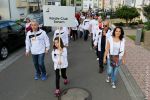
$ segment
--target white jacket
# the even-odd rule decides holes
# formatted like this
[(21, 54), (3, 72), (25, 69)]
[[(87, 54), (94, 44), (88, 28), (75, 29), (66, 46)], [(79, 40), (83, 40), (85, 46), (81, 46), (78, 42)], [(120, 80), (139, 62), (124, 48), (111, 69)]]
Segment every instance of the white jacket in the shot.
[[(64, 45), (67, 46), (68, 46), (68, 41), (69, 43), (68, 36), (68, 31), (64, 26), (62, 30), (60, 30), (60, 36), (62, 40)], [(57, 29), (54, 33), (53, 42), (55, 38), (58, 37), (59, 37), (59, 29)]]
[[(52, 53), (52, 59), (54, 63), (54, 70), (63, 68), (67, 68), (68, 66), (67, 54), (67, 50), (64, 46), (63, 51), (61, 55), (59, 55), (59, 50), (57, 49), (53, 50)], [(61, 59), (61, 63), (63, 64), (59, 65), (58, 63), (59, 59)]]
[[(94, 44), (96, 46), (98, 45), (98, 51), (101, 51), (101, 38), (102, 38), (102, 30), (100, 29), (96, 32), (96, 36), (94, 41)], [(107, 33), (106, 33), (106, 42), (107, 42), (107, 39), (110, 38), (112, 36), (112, 31), (110, 29), (107, 31)], [(105, 47), (107, 46), (105, 45)], [(106, 44), (108, 44), (106, 43)], [(101, 33), (101, 34), (100, 33)]]
[(46, 48), (48, 51), (50, 47), (49, 37), (48, 39), (48, 37), (45, 31), (44, 31), (40, 29), (40, 30), (34, 33), (35, 32), (28, 31), (28, 33), (27, 33), (25, 42), (26, 44), (26, 52), (32, 51), (31, 52), (31, 54), (40, 54), (45, 53)]
[[(119, 54), (119, 58), (122, 59), (123, 54), (124, 56), (125, 50), (125, 39), (123, 38), (120, 45), (120, 52), (122, 53)], [(108, 40), (110, 44), (110, 55), (113, 55), (113, 37), (111, 36)]]

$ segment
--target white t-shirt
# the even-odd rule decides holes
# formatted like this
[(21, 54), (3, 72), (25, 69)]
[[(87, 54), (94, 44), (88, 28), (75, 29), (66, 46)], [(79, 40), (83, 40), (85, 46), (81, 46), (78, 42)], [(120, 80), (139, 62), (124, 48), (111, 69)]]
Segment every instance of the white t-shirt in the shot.
[(117, 42), (113, 41), (113, 55), (118, 55), (120, 51), (121, 46), (120, 42)]
[(78, 22), (75, 18), (75, 22), (73, 23), (75, 23), (75, 27), (71, 27), (72, 30), (77, 30), (77, 26), (80, 24)]
[(96, 28), (100, 27), (99, 26), (98, 20), (93, 19), (90, 21), (91, 31), (93, 33), (94, 33)]
[(83, 22), (83, 29), (85, 30), (89, 30), (90, 23), (90, 19), (85, 19)]

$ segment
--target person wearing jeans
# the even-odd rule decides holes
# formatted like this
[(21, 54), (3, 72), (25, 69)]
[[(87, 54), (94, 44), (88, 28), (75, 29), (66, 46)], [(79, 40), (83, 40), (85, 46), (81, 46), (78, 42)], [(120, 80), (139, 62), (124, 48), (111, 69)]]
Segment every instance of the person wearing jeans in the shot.
[[(41, 53), (43, 54), (34, 55), (34, 53), (32, 56), (34, 65), (36, 70), (36, 74), (38, 75), (42, 75), (40, 74), (44, 75), (43, 78), (46, 74), (46, 71), (44, 63), (44, 59), (45, 53)], [(42, 73), (41, 74), (41, 72), (42, 72)]]
[[(116, 82), (116, 77), (118, 73), (118, 70), (120, 66), (117, 66), (113, 68), (110, 64), (110, 58), (108, 58), (107, 61), (107, 68), (108, 66), (107, 70), (108, 78), (107, 76), (106, 82), (110, 82), (110, 77), (113, 84), (114, 83)], [(121, 62), (123, 61), (120, 60), (118, 65), (121, 65)]]
[[(113, 32), (111, 37), (109, 38), (108, 39), (106, 43), (106, 45), (104, 57), (103, 62), (106, 63), (106, 56), (107, 58), (107, 75), (106, 82), (110, 82), (110, 80), (111, 78), (112, 88), (116, 88), (116, 79), (118, 71), (119, 68), (121, 64), (125, 64), (125, 45), (124, 32), (122, 28), (118, 26), (118, 27), (115, 28)], [(114, 61), (111, 60), (112, 55), (113, 56), (117, 56), (117, 62), (116, 60)]]
[(35, 68), (36, 72), (35, 70), (35, 75), (34, 79), (37, 80), (41, 77), (41, 80), (45, 80), (47, 79), (45, 66), (44, 63), (44, 59), (45, 53), (48, 53), (50, 46), (49, 38), (48, 37), (45, 31), (44, 31), (40, 29), (39, 28), (39, 24), (35, 21), (31, 21), (31, 24), (32, 30), (27, 33), (25, 42), (26, 44), (26, 56), (29, 56), (30, 51), (31, 52), (33, 60), (33, 61)]

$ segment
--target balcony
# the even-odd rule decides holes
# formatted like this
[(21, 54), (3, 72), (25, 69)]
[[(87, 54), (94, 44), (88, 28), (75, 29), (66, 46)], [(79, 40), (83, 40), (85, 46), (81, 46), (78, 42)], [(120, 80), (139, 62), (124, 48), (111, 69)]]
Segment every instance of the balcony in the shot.
[(26, 0), (30, 3), (35, 3), (40, 2), (40, 0)]
[(28, 2), (19, 0), (16, 0), (16, 7), (19, 8), (23, 8), (28, 7)]

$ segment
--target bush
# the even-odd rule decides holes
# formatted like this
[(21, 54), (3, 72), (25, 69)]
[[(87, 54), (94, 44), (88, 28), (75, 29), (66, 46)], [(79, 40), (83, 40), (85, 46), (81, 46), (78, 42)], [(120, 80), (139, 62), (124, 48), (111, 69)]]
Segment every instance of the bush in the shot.
[(121, 22), (119, 23), (114, 23), (116, 27), (117, 26), (125, 26), (125, 23)]
[(141, 41), (142, 42), (144, 42), (144, 29), (142, 29)]
[(146, 30), (150, 30), (150, 21), (146, 22), (144, 25), (144, 27)]
[(135, 41), (136, 36), (134, 35), (127, 35), (127, 38), (128, 36), (131, 40)]
[(143, 24), (143, 21), (142, 20), (138, 20), (138, 24)]
[(134, 25), (138, 25), (138, 22), (133, 22), (129, 24), (130, 26)]

